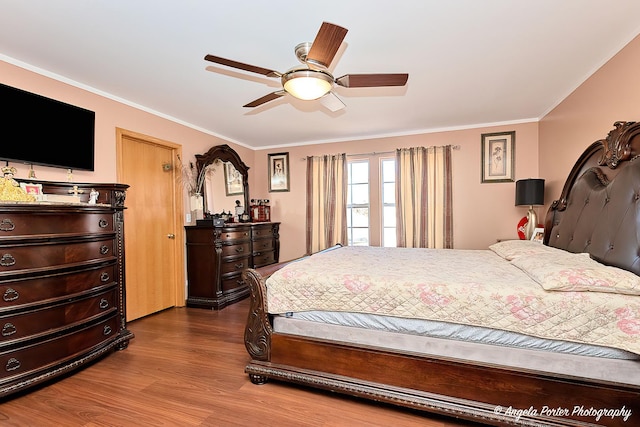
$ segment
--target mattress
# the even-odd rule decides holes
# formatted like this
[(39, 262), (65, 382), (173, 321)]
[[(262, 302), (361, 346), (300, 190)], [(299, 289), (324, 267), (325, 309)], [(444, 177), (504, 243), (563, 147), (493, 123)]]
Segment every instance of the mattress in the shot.
[[(524, 347), (514, 345), (513, 337), (502, 336), (509, 345), (483, 343), (482, 340), (468, 341), (420, 335), (410, 333), (368, 328), (360, 326), (348, 326), (318, 321), (325, 314), (312, 313), (274, 316), (273, 328), (276, 333), (288, 334), (385, 349), (411, 354), (430, 355), (480, 364), (497, 365), (509, 367), (519, 370), (553, 373), (567, 377), (591, 379), (606, 383), (640, 386), (640, 359), (632, 353), (612, 349), (558, 342), (537, 343), (537, 339), (531, 340), (521, 337), (517, 340), (526, 342)], [(352, 320), (370, 322), (357, 314)], [(317, 318), (309, 321), (300, 317)]]
[(431, 337), (486, 344), (512, 348), (519, 348), (594, 357), (635, 360), (640, 361), (640, 355), (619, 349), (595, 345), (584, 344), (560, 340), (553, 340), (534, 337), (502, 330), (444, 322), (383, 316), (361, 313), (309, 311), (305, 312), (287, 313), (286, 317), (328, 324), (345, 326)]

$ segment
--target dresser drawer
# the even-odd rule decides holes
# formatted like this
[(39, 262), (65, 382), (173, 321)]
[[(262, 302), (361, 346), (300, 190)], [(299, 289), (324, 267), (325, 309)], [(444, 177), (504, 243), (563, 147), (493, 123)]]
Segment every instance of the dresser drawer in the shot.
[(117, 278), (115, 262), (111, 262), (110, 264), (38, 277), (34, 277), (11, 280), (0, 281), (0, 314), (9, 310), (13, 310), (47, 302), (54, 302), (79, 296), (89, 292), (94, 288), (103, 287), (115, 282)]
[(272, 264), (276, 262), (275, 257), (275, 251), (269, 251), (267, 252), (257, 252), (253, 254), (253, 260), (254, 268), (258, 268), (263, 266)]
[(235, 292), (242, 290), (247, 287), (247, 286), (243, 279), (241, 274), (237, 274), (227, 278), (223, 278), (222, 283), (222, 289), (224, 293)]
[(263, 239), (257, 240), (253, 242), (253, 251), (254, 253), (267, 251), (275, 249), (274, 248), (274, 240), (271, 238), (267, 239)]
[(272, 238), (274, 234), (273, 231), (273, 226), (271, 225), (259, 226), (261, 225), (254, 225), (252, 229), (252, 235), (253, 239), (257, 239), (261, 238), (270, 237)]
[(249, 228), (244, 228), (240, 230), (230, 229), (224, 229), (221, 231), (220, 238), (223, 242), (228, 241), (233, 241), (250, 240), (251, 232)]
[(8, 213), (0, 214), (0, 239), (3, 237), (19, 237), (19, 236), (30, 237), (40, 235), (87, 234), (105, 232), (115, 232), (113, 212), (107, 211), (105, 212), (87, 212), (83, 213), (73, 212), (42, 212)]
[(81, 263), (92, 260), (107, 260), (114, 257), (114, 239), (86, 241), (66, 242), (52, 242), (40, 245), (12, 245), (0, 247), (0, 278), (8, 272), (16, 273), (22, 270), (31, 270), (43, 268), (51, 269), (61, 267), (67, 264)]
[(242, 243), (239, 243), (231, 245), (227, 245), (223, 244), (222, 249), (222, 257), (237, 256), (247, 255), (250, 254), (251, 246), (250, 242), (246, 242)]
[(250, 263), (249, 265), (250, 260), (248, 256), (246, 257), (223, 261), (221, 265), (221, 271), (222, 275), (235, 272), (241, 272), (245, 269), (250, 268)]
[(56, 364), (66, 362), (98, 346), (118, 337), (118, 317), (114, 315), (100, 322), (72, 332), (33, 344), (17, 348), (10, 351), (4, 351), (0, 353), (0, 383), (17, 380), (23, 376), (36, 374), (40, 370), (49, 370)]
[(54, 333), (63, 329), (68, 329), (98, 316), (117, 311), (117, 295), (115, 287), (93, 296), (73, 301), (27, 311), (14, 315), (0, 316), (0, 347), (48, 333)]

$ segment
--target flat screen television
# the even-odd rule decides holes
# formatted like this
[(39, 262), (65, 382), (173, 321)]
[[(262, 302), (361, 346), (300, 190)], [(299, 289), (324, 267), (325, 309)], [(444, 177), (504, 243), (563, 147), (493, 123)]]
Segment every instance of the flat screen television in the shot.
[(95, 112), (9, 86), (0, 83), (0, 103), (3, 111), (0, 115), (0, 160), (76, 170), (94, 171)]

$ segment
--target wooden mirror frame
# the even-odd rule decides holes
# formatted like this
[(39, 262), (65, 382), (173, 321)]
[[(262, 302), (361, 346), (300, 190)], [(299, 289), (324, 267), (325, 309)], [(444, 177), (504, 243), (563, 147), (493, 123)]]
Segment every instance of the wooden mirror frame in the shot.
[[(249, 212), (250, 204), (248, 177), (248, 172), (249, 168), (241, 159), (235, 150), (234, 150), (229, 146), (225, 144), (211, 147), (206, 153), (195, 155), (196, 160), (197, 176), (200, 176), (201, 171), (216, 160), (219, 160), (223, 162), (230, 162), (242, 176), (243, 180), (244, 208), (247, 213)], [(207, 197), (206, 194), (203, 193), (204, 199), (206, 204)], [(208, 211), (208, 207), (205, 204), (204, 208), (206, 213)], [(205, 191), (203, 187), (203, 192)]]

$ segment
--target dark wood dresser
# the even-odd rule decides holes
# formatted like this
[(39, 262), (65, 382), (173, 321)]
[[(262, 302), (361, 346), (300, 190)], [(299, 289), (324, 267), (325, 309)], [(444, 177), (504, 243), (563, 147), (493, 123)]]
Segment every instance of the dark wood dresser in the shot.
[(79, 184), (42, 182), (44, 194), (63, 194), (76, 193), (86, 202), (93, 187), (99, 192), (98, 203), (0, 202), (0, 335), (0, 398), (78, 369), (114, 349), (125, 349), (133, 335), (125, 328), (124, 233), (123, 214), (126, 184)]
[(216, 227), (209, 225), (186, 226), (188, 292), (187, 307), (220, 309), (249, 296), (249, 288), (240, 275), (244, 269), (259, 267), (279, 262), (279, 223), (269, 222), (267, 223), (239, 223), (227, 224), (223, 227)]

